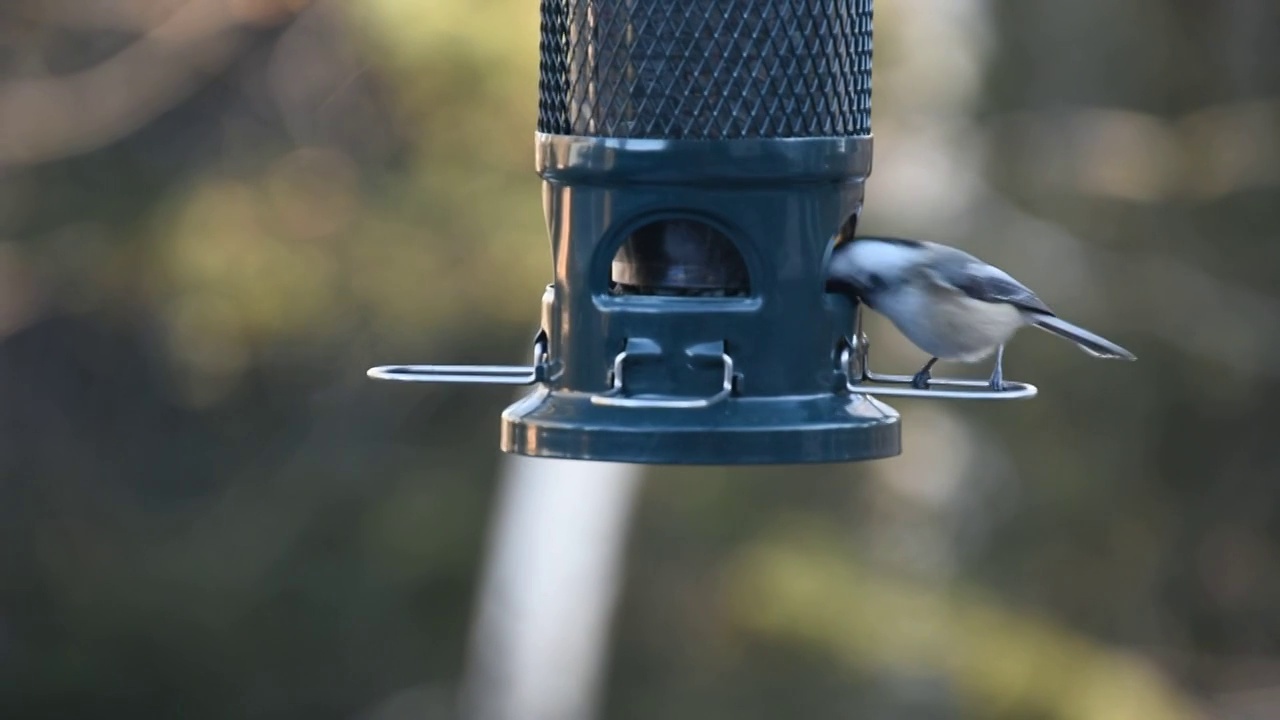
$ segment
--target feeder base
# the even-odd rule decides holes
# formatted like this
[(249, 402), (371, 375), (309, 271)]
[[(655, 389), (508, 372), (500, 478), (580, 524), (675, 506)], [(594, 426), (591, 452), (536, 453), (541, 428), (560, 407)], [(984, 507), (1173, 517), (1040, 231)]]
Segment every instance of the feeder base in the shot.
[(698, 410), (601, 406), (592, 402), (590, 394), (554, 391), (543, 387), (507, 408), (502, 416), (501, 448), (504, 452), (540, 457), (651, 464), (692, 465), (750, 465), (848, 462), (892, 457), (901, 453), (899, 415), (893, 408), (865, 395), (824, 395), (772, 398), (730, 398)]

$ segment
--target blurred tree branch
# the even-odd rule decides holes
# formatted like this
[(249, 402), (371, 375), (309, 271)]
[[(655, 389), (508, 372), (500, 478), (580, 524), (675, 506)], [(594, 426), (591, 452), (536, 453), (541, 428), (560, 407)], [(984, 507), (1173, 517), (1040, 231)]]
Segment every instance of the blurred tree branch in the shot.
[(136, 0), (117, 3), (26, 3), (16, 8), (18, 17), (37, 24), (90, 29), (132, 30), (142, 34), (125, 49), (89, 69), (61, 76), (17, 78), (0, 84), (0, 167), (46, 162), (94, 149), (129, 134), (181, 101), (212, 75), (225, 68), (236, 55), (249, 28), (281, 22), (305, 6), (306, 0), (197, 0), (179, 3), (175, 0)]

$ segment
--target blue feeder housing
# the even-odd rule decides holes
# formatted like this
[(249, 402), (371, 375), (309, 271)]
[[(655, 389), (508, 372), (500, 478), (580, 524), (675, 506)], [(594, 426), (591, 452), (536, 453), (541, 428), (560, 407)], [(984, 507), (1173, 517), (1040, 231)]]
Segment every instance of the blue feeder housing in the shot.
[(555, 274), (542, 299), (542, 322), (531, 367), (393, 366), (371, 369), (371, 376), (402, 380), (536, 384), (536, 389), (502, 413), (501, 449), (533, 456), (666, 464), (756, 464), (854, 461), (888, 457), (900, 453), (899, 414), (851, 385), (850, 367), (860, 366), (854, 305), (824, 290), (825, 267), (834, 239), (854, 231), (872, 164), (871, 110), (872, 0), (685, 0), (661, 3), (627, 0), (543, 0), (537, 161)]

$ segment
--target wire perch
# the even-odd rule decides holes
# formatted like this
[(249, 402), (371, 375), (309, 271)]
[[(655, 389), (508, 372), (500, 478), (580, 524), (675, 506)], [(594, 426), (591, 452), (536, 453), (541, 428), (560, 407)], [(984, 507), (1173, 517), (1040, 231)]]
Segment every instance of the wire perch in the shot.
[(525, 386), (548, 381), (547, 356), (547, 342), (544, 336), (540, 333), (534, 344), (533, 362), (531, 366), (483, 365), (390, 365), (371, 368), (367, 371), (367, 376), (373, 379), (409, 382), (456, 383), (492, 384)]
[(1036, 396), (1039, 390), (1032, 384), (1005, 380), (1003, 390), (993, 390), (988, 381), (950, 378), (931, 378), (928, 389), (921, 389), (913, 386), (913, 376), (875, 373), (869, 366), (869, 341), (861, 326), (861, 307), (855, 310), (854, 339), (842, 347), (840, 353), (840, 365), (846, 374), (846, 388), (852, 393), (885, 396), (972, 400), (1005, 400), (1028, 399)]

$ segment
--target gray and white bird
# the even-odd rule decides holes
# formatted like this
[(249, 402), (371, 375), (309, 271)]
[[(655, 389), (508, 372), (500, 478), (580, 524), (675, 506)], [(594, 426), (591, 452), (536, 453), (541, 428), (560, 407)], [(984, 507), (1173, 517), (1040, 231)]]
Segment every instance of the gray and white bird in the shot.
[(855, 237), (838, 244), (831, 257), (826, 284), (828, 291), (851, 295), (875, 311), (888, 317), (900, 332), (932, 357), (912, 379), (913, 387), (927, 389), (932, 367), (939, 360), (976, 362), (996, 354), (990, 381), (991, 389), (1004, 390), (1002, 364), (1004, 346), (1019, 329), (1031, 325), (1073, 342), (1087, 353), (1100, 358), (1137, 360), (1131, 352), (1106, 339), (1060, 318), (1030, 290), (1007, 273), (963, 251), (939, 243), (886, 237)]

